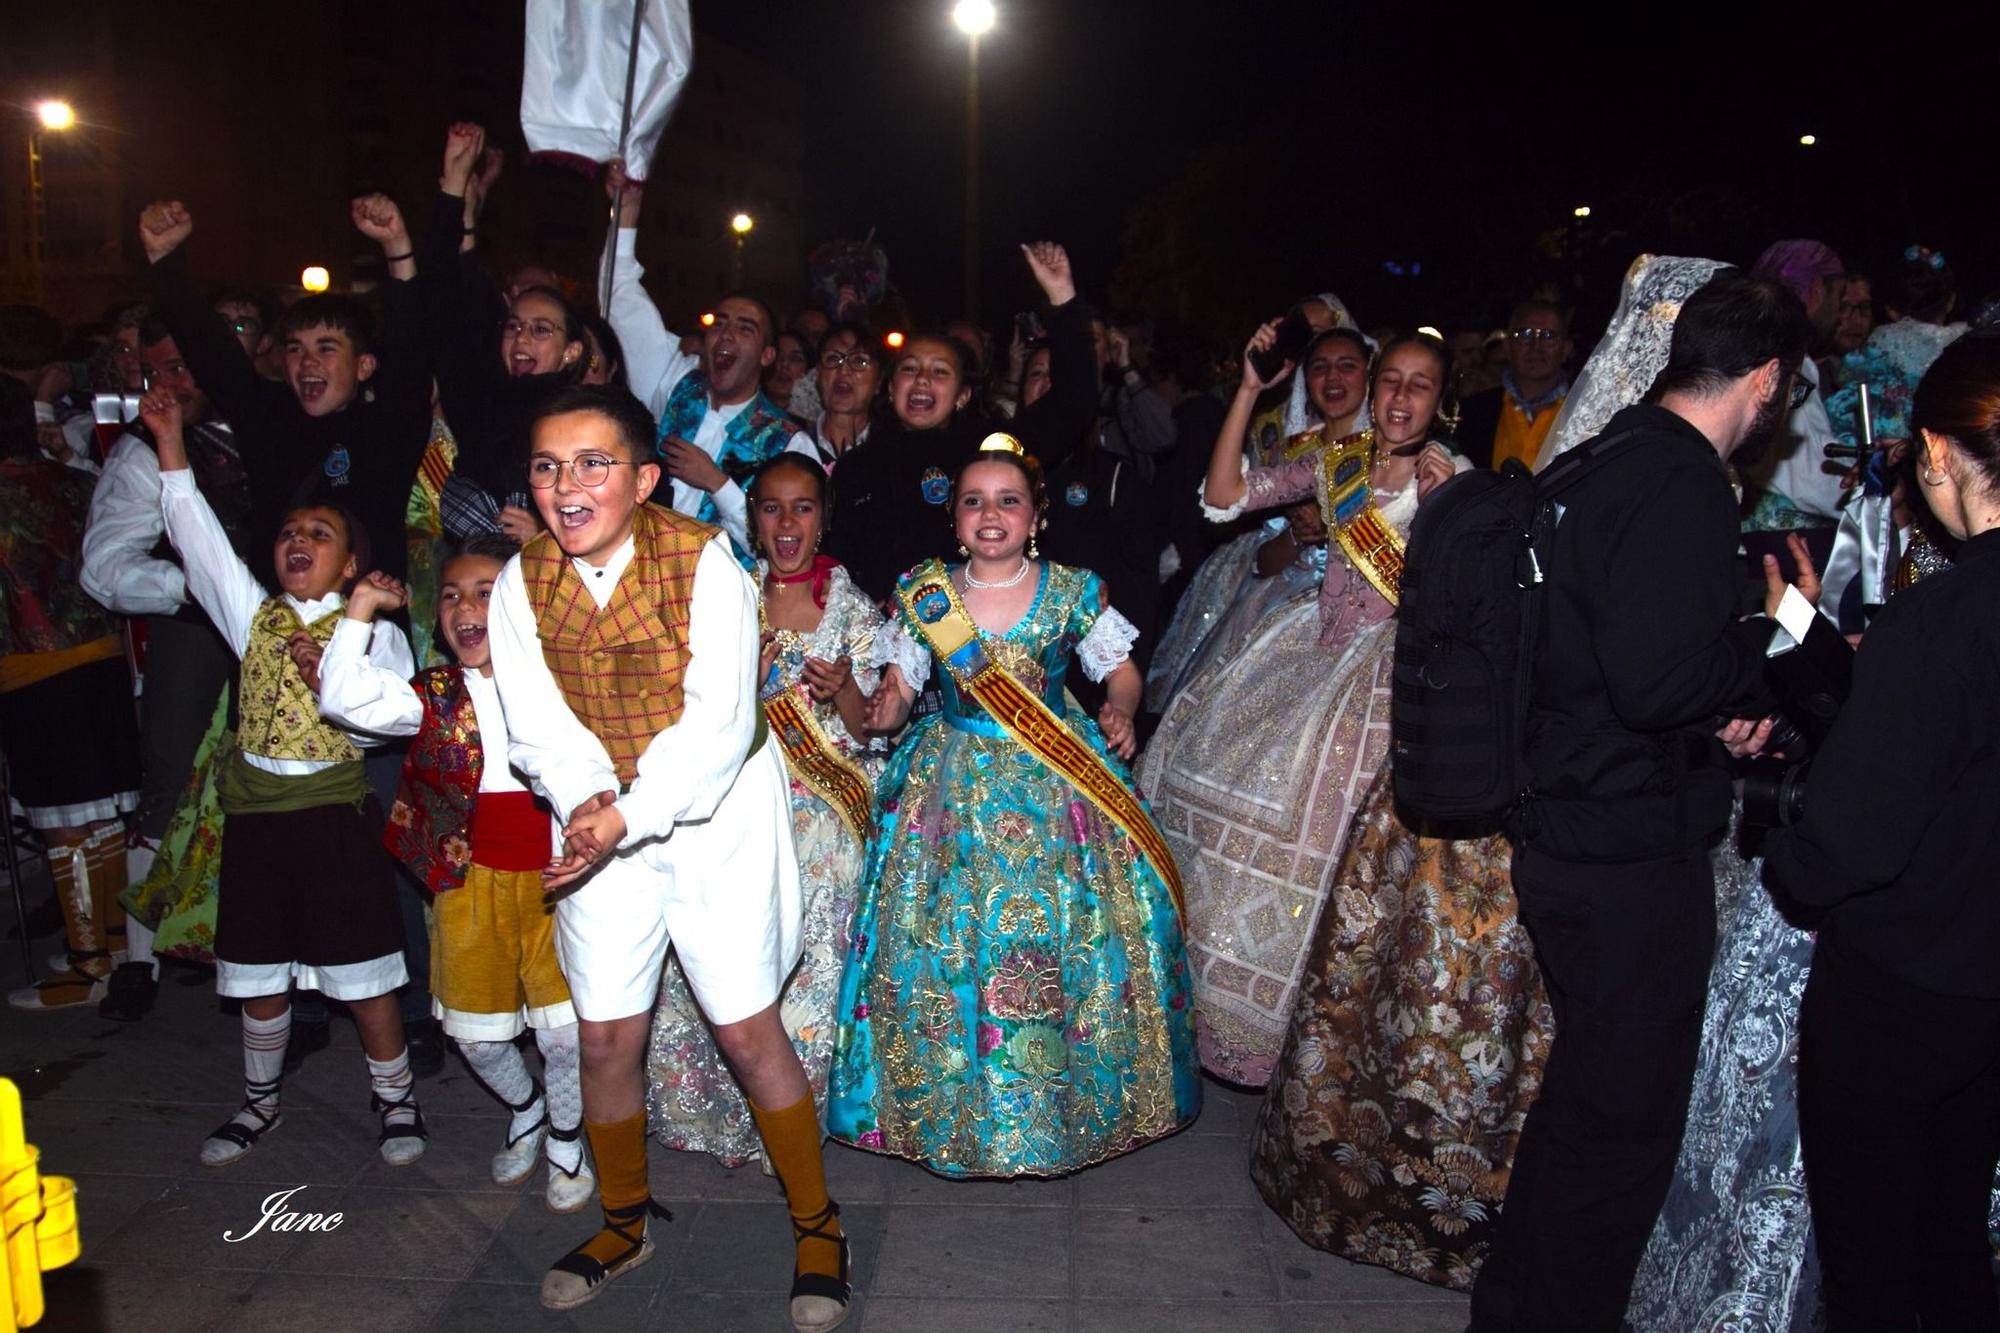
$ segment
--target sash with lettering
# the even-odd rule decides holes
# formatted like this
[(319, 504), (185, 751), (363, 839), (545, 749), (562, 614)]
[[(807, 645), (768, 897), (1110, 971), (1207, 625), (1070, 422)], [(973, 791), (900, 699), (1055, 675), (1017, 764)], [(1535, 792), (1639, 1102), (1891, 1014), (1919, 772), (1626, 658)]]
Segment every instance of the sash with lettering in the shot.
[(1347, 437), (1328, 447), (1322, 454), (1318, 480), (1318, 497), (1326, 525), (1353, 567), (1393, 606), (1397, 604), (1405, 559), (1405, 538), (1381, 514), (1374, 503), (1369, 483), (1375, 455), (1374, 431), (1368, 430)]
[(839, 751), (816, 717), (814, 706), (803, 680), (787, 685), (767, 681), (761, 699), (770, 734), (777, 738), (791, 774), (828, 804), (839, 816), (860, 845), (866, 847), (872, 829), (874, 785), (862, 769)]
[(942, 562), (932, 558), (919, 565), (897, 589), (896, 598), (961, 691), (978, 703), (1012, 738), (1074, 786), (1104, 815), (1126, 833), (1153, 865), (1168, 888), (1178, 913), (1186, 920), (1180, 871), (1160, 832), (1131, 788), (1117, 778), (1088, 744), (1074, 734), (1040, 698), (986, 654), (981, 636)]

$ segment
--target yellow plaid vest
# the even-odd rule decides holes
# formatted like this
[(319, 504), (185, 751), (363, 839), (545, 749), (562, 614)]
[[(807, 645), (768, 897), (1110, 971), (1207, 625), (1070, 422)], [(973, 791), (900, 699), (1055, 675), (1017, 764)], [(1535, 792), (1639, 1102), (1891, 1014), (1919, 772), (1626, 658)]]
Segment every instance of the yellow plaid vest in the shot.
[(288, 640), (303, 627), (323, 646), (328, 642), (343, 612), (337, 607), (310, 625), (304, 625), (289, 603), (279, 597), (266, 601), (253, 618), (240, 676), (238, 747), (245, 752), (276, 759), (340, 762), (357, 760), (361, 754), (350, 738), (320, 717), (314, 691), (306, 684), (288, 650)]
[(683, 681), (689, 658), (689, 617), (696, 566), (701, 550), (719, 529), (662, 508), (644, 503), (634, 512), (634, 555), (608, 603), (601, 611), (572, 563), (546, 531), (529, 542), (521, 553), (523, 579), (550, 672), (570, 709), (605, 746), (622, 783), (630, 784), (637, 775), (637, 761), (655, 735), (678, 722), (683, 708)]

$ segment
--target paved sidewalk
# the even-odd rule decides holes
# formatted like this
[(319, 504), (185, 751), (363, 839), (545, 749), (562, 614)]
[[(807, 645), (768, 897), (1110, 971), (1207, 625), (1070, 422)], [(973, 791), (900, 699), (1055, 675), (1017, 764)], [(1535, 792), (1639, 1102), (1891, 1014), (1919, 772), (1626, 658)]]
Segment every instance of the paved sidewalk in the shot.
[[(420, 1162), (397, 1171), (378, 1159), (359, 1044), (350, 1025), (336, 1021), (333, 1044), (285, 1086), (285, 1124), (233, 1168), (205, 1169), (195, 1160), (198, 1142), (233, 1109), (240, 1084), (237, 1020), (220, 1012), (204, 973), (170, 968), (154, 1014), (130, 1027), (99, 1020), (93, 1012), (0, 1016), (0, 1070), (23, 1086), (29, 1140), (41, 1147), (44, 1169), (76, 1179), (84, 1242), (80, 1263), (47, 1276), (50, 1330), (372, 1330), (581, 1328), (783, 1332), (791, 1249), (778, 1189), (753, 1167), (731, 1172), (705, 1158), (654, 1150), (653, 1190), (676, 1216), (657, 1227), (658, 1256), (569, 1318), (546, 1315), (535, 1287), (545, 1266), (589, 1231), (588, 1214), (557, 1219), (544, 1209), (538, 1188), (497, 1189), (486, 1174), (503, 1129), (502, 1115), (456, 1059), (419, 1087), (433, 1139)], [(857, 1309), (845, 1327), (872, 1333), (1362, 1330), (1457, 1333), (1467, 1322), (1464, 1297), (1306, 1248), (1262, 1205), (1246, 1175), (1247, 1141), (1257, 1099), (1210, 1082), (1200, 1122), (1176, 1138), (1062, 1181), (951, 1182), (899, 1161), (830, 1145), (829, 1176), (855, 1244)], [(291, 1208), (343, 1215), (333, 1233), (261, 1232), (233, 1245), (221, 1237), (255, 1226), (267, 1195), (301, 1185)], [(18, 985), (19, 957), (8, 940), (5, 985)]]

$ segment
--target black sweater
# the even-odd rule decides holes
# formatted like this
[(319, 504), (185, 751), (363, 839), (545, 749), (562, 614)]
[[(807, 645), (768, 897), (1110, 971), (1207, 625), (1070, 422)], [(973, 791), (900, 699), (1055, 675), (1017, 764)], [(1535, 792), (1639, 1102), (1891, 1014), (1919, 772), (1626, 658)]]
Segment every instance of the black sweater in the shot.
[(151, 265), (154, 310), (165, 319), (194, 378), (233, 429), (250, 483), (252, 541), (267, 550), (286, 511), (304, 503), (338, 504), (354, 512), (369, 536), (372, 567), (399, 578), (407, 569), (406, 514), (411, 487), (431, 433), (431, 367), (420, 309), (412, 283), (386, 283), (382, 332), (376, 340), (377, 370), (345, 408), (322, 417), (307, 415), (287, 383), (263, 380), (220, 315), (197, 293), (186, 269), (183, 247)]
[(1765, 844), (1765, 875), (1776, 892), (1798, 903), (1831, 909), (1820, 928), (1822, 942), (1929, 992), (2000, 999), (2000, 725), (2000, 529), (1979, 535), (1962, 545), (1957, 566), (1896, 595), (1871, 624), (1855, 662), (1851, 694), (1806, 778), (1806, 814), (1795, 828), (1774, 833)]
[(832, 474), (833, 501), (825, 541), (830, 554), (842, 561), (861, 590), (878, 601), (891, 594), (899, 577), (925, 558), (950, 556), (957, 550), (946, 490), (950, 478), (977, 453), (981, 440), (998, 429), (1014, 435), (1047, 471), (1055, 469), (1075, 451), (1096, 417), (1097, 377), (1087, 320), (1081, 301), (1071, 300), (1050, 313), (1051, 387), (1045, 396), (1004, 424), (959, 412), (945, 427), (912, 432), (891, 414), (878, 418), (864, 443), (842, 455)]
[(1726, 827), (1731, 795), (1724, 753), (1713, 737), (1720, 715), (1749, 702), (1759, 692), (1770, 623), (1739, 620), (1738, 510), (1723, 465), (1702, 432), (1667, 409), (1643, 404), (1623, 410), (1606, 426), (1605, 433), (1635, 432), (1562, 498), (1564, 511), (1551, 543), (1548, 594), (1528, 719), (1528, 759), (1536, 794), (1529, 823), (1531, 845), (1557, 859), (1614, 863), (1658, 859), (1701, 844)]

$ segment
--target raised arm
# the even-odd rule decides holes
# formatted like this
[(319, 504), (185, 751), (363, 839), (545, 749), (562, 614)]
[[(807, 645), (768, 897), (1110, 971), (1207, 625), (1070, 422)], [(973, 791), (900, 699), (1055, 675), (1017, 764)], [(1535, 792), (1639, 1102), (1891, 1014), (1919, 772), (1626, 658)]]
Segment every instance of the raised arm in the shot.
[(1268, 381), (1257, 375), (1252, 354), (1266, 350), (1275, 342), (1277, 321), (1268, 321), (1259, 328), (1246, 345), (1242, 361), (1242, 376), (1211, 453), (1202, 498), (1210, 517), (1224, 521), (1240, 512), (1247, 493), (1245, 451), (1249, 428), (1259, 396), (1293, 372), (1289, 361)]
[(1016, 413), (1013, 432), (1047, 469), (1060, 465), (1078, 448), (1095, 419), (1098, 397), (1098, 377), (1086, 311), (1078, 300), (1069, 259), (1064, 247), (1047, 241), (1021, 247), (1049, 307), (1050, 387), (1040, 400)]
[(194, 485), (183, 442), (180, 407), (170, 391), (161, 386), (148, 393), (141, 403), (141, 417), (154, 436), (160, 466), (164, 525), (167, 535), (182, 557), (188, 591), (212, 620), (239, 659), (248, 645), (252, 621), (267, 597), (263, 587), (233, 549), (223, 526)]
[(422, 726), (423, 706), (407, 675), (374, 660), (370, 651), (379, 626), (377, 614), (404, 606), (408, 598), (400, 582), (375, 572), (359, 582), (346, 602), (342, 616), (319, 663), (319, 697), (321, 714), (341, 728), (382, 737), (414, 736)]
[(615, 244), (615, 270), (605, 314), (624, 349), (628, 385), (657, 418), (662, 414), (669, 394), (681, 378), (698, 364), (698, 359), (681, 353), (679, 338), (666, 328), (659, 311), (642, 287), (643, 268), (636, 257), (636, 240), (644, 187), (628, 180), (620, 163), (613, 162), (607, 172), (607, 191), (618, 204), (618, 228)]
[(82, 546), (81, 584), (85, 592), (109, 609), (124, 615), (172, 615), (187, 602), (186, 580), (180, 566), (152, 554), (164, 531), (160, 469), (152, 450), (138, 437), (127, 434), (113, 446), (92, 495)]
[(140, 238), (149, 263), (153, 310), (165, 320), (193, 377), (225, 418), (239, 421), (248, 414), (252, 397), (263, 389), (264, 383), (225, 319), (198, 295), (186, 267), (184, 246), (194, 229), (192, 214), (178, 201), (160, 201), (147, 205), (140, 214)]

